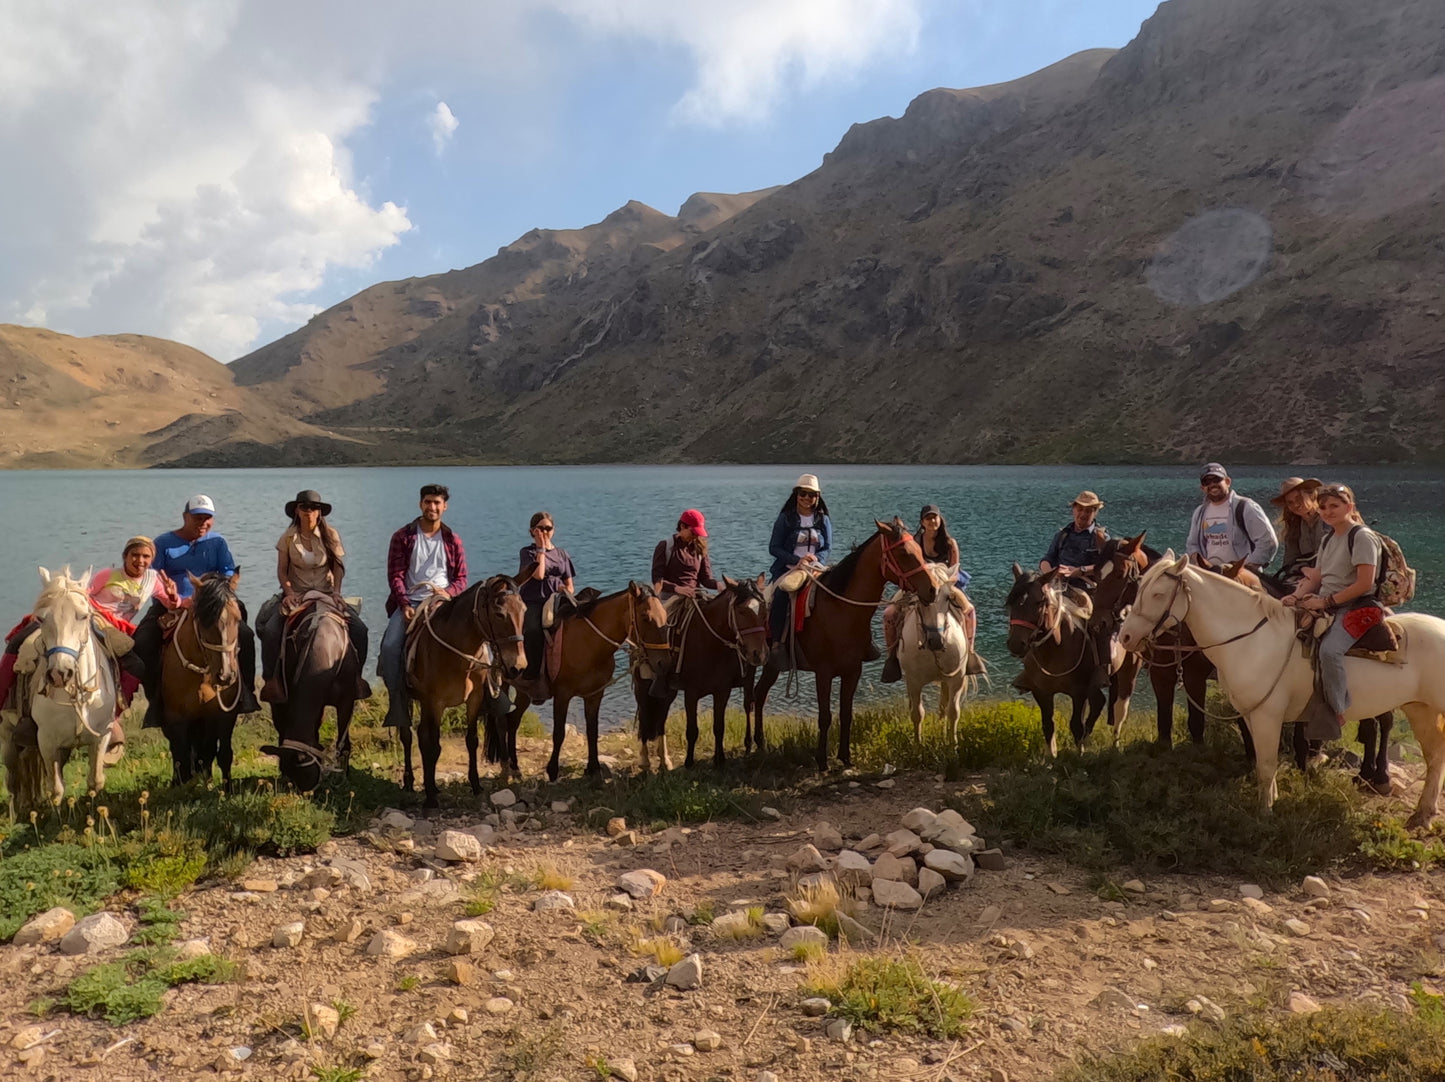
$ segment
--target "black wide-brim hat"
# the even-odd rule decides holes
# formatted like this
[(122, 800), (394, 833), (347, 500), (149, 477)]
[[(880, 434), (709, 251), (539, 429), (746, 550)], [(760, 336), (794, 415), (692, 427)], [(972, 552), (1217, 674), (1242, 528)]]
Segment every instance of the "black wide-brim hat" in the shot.
[(294, 518), (298, 504), (308, 503), (319, 505), (322, 517), (330, 516), (332, 512), (332, 505), (323, 501), (319, 493), (315, 490), (304, 490), (297, 493), (294, 500), (287, 502), (284, 506), (284, 513), (287, 518)]

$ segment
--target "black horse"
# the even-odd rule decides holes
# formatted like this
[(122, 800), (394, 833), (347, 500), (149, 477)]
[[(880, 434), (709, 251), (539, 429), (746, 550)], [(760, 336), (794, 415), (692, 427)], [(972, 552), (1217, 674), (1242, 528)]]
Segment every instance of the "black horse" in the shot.
[(278, 756), (280, 772), (299, 792), (312, 792), (319, 786), (324, 770), (324, 752), (320, 745), (320, 729), (327, 706), (334, 707), (337, 716), (336, 763), (341, 771), (348, 772), (351, 747), (349, 729), (358, 693), (363, 663), (348, 634), (348, 611), (339, 597), (315, 598), (288, 619), (283, 632), (278, 670), (287, 690), (285, 702), (271, 704), (271, 715), (281, 744), (262, 746), (262, 752)]

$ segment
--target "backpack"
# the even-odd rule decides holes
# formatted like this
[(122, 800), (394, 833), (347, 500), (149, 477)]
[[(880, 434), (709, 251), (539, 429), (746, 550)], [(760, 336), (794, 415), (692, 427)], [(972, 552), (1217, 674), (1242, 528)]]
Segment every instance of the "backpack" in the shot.
[[(1392, 608), (1409, 602), (1416, 592), (1417, 572), (1409, 566), (1398, 543), (1392, 538), (1378, 531), (1373, 531), (1380, 542), (1381, 554), (1377, 567), (1375, 597), (1382, 606)], [(1356, 535), (1365, 526), (1357, 524), (1350, 529), (1346, 539), (1353, 559), (1353, 542)]]

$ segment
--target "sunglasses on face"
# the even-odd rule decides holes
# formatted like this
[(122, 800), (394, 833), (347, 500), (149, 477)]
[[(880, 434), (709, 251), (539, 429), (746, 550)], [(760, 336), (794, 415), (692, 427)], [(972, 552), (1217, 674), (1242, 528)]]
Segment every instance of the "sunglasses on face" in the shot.
[(815, 500), (818, 498), (817, 494), (809, 492), (803, 492), (798, 494), (798, 499), (803, 500)]
[(554, 531), (554, 527), (549, 524), (544, 525), (538, 525), (535, 529), (541, 532), (550, 533)]
[(1222, 482), (1225, 479), (1211, 475), (1200, 479), (1200, 484), (1203, 486), (1208, 486)]
[(304, 511), (321, 511), (321, 505), (314, 503), (301, 503), (297, 505), (299, 510)]

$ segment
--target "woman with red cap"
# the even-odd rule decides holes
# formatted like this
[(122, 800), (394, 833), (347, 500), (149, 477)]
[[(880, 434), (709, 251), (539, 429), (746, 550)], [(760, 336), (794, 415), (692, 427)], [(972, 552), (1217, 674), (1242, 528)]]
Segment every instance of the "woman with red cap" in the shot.
[(680, 514), (673, 537), (658, 543), (653, 553), (651, 578), (654, 586), (670, 613), (676, 606), (675, 598), (695, 595), (699, 587), (714, 590), (718, 589), (708, 554), (708, 536), (702, 511), (689, 509)]

